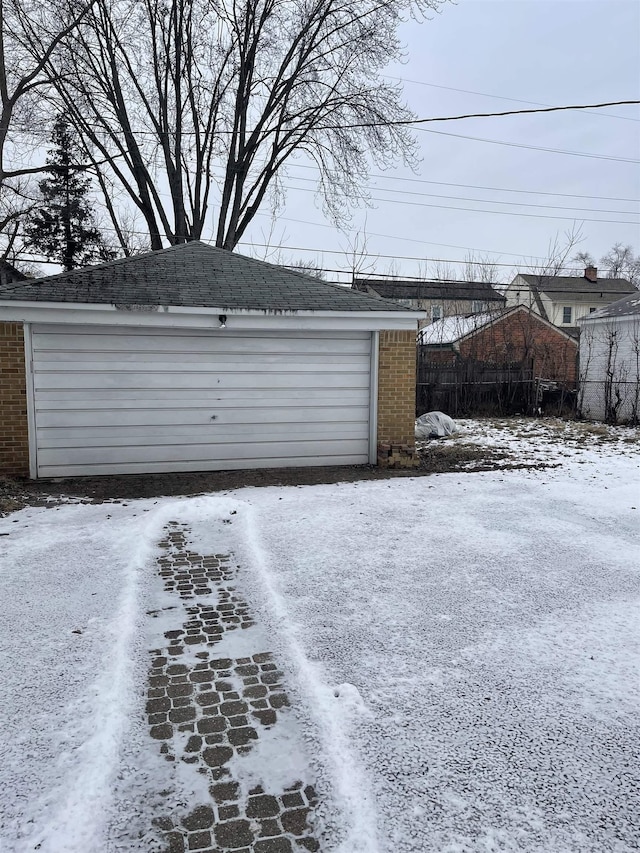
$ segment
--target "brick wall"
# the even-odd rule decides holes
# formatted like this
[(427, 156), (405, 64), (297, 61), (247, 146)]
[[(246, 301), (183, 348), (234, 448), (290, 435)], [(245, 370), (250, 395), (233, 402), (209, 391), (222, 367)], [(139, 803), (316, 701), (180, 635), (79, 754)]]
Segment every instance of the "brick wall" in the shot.
[(460, 354), (463, 359), (470, 358), (481, 362), (499, 364), (511, 362), (532, 361), (535, 376), (560, 382), (571, 388), (575, 388), (578, 343), (541, 321), (534, 313), (522, 309), (479, 331), (460, 343)]
[(29, 460), (27, 414), (26, 381), (23, 328), (21, 323), (0, 322), (0, 475), (10, 475), (29, 476)]
[(380, 331), (379, 338), (378, 394), (378, 463), (384, 465), (412, 465), (416, 462), (414, 453), (415, 441), (416, 348), (416, 332), (409, 330)]

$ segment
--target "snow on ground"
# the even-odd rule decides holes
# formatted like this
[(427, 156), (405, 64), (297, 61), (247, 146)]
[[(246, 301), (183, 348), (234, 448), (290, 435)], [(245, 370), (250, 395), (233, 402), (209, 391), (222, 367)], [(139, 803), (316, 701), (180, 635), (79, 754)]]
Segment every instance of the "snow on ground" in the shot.
[[(60, 852), (117, 850), (111, 833), (133, 813), (140, 817), (145, 785), (160, 787), (167, 768), (154, 758), (142, 759), (145, 733), (140, 726), (151, 611), (160, 599), (153, 575), (157, 544), (169, 519), (194, 521), (201, 547), (233, 550), (242, 568), (242, 590), (285, 666), (305, 740), (316, 767), (328, 836), (322, 849), (354, 853), (510, 853), (622, 853), (640, 848), (640, 547), (640, 461), (638, 433), (522, 420), (492, 426), (487, 422), (463, 422), (460, 441), (508, 448), (522, 460), (560, 467), (440, 475), (335, 485), (245, 489), (228, 496), (24, 510), (1, 520), (0, 597), (5, 607), (0, 632), (3, 690), (0, 696), (0, 850)], [(282, 745), (266, 743), (255, 759), (268, 768), (282, 752)]]

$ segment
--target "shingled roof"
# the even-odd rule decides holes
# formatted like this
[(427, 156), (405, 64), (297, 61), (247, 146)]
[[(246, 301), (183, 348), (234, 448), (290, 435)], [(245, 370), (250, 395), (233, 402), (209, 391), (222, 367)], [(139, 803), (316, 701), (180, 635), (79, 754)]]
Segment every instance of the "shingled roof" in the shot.
[(528, 285), (536, 287), (542, 293), (555, 294), (598, 295), (602, 293), (609, 295), (623, 295), (635, 291), (634, 287), (627, 279), (609, 278), (598, 278), (595, 282), (584, 276), (547, 276), (528, 274), (520, 274), (520, 278), (524, 279)]
[(505, 303), (505, 298), (488, 283), (472, 281), (420, 281), (361, 279), (356, 279), (353, 286), (356, 290), (368, 293), (373, 291), (381, 297), (387, 299), (417, 299), (478, 300), (488, 302)]
[(640, 291), (634, 289), (632, 293), (586, 316), (583, 320), (596, 320), (602, 318), (609, 318), (627, 316), (640, 317)]
[(407, 311), (402, 306), (337, 285), (329, 284), (310, 276), (198, 242), (191, 242), (162, 250), (51, 276), (0, 287), (0, 301), (13, 300), (45, 302), (200, 307), (209, 307), (229, 310), (302, 311)]

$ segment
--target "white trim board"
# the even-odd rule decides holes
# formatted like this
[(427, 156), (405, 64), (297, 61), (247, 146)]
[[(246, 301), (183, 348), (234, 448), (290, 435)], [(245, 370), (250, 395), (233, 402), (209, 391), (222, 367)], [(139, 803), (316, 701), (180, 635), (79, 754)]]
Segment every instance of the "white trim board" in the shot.
[[(222, 335), (226, 329), (295, 331), (299, 330), (352, 331), (407, 330), (417, 331), (417, 323), (424, 313), (409, 311), (314, 311), (276, 312), (214, 308), (188, 308), (177, 306), (149, 306), (149, 310), (121, 310), (112, 305), (103, 305), (76, 303), (37, 303), (25, 301), (0, 301), (0, 320), (6, 321), (69, 324), (164, 328), (205, 328), (219, 330)], [(225, 327), (221, 329), (220, 316), (225, 316)]]

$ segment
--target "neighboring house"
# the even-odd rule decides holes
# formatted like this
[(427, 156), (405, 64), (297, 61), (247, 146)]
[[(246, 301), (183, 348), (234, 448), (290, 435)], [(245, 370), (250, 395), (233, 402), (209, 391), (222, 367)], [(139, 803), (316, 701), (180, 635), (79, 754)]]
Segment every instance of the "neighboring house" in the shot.
[(580, 320), (580, 389), (578, 402), (580, 413), (586, 418), (614, 423), (640, 423), (640, 292), (635, 292)]
[(469, 317), (450, 317), (433, 323), (419, 331), (418, 341), (422, 346), (422, 358), (428, 362), (451, 366), (467, 364), (470, 368), (467, 374), (471, 378), (471, 365), (497, 368), (519, 365), (525, 375), (558, 383), (567, 389), (575, 389), (578, 344), (572, 336), (543, 319), (532, 310), (522, 305), (500, 311)]
[(5, 260), (0, 260), (0, 286), (13, 282), (19, 282), (28, 280), (28, 276), (18, 270)]
[(435, 321), (446, 317), (481, 313), (502, 307), (505, 303), (505, 297), (494, 289), (489, 283), (479, 282), (439, 281), (412, 281), (361, 279), (356, 279), (352, 287), (362, 292), (392, 300), (412, 310), (421, 311), (424, 315), (420, 322), (421, 327)]
[(627, 279), (599, 278), (597, 268), (590, 266), (585, 269), (584, 276), (562, 276), (527, 274), (518, 274), (505, 291), (507, 306), (525, 305), (556, 326), (573, 330), (573, 335), (578, 336), (578, 320), (636, 290)]
[(3, 426), (0, 473), (36, 477), (55, 477), (276, 467), (366, 464), (414, 464), (415, 340), (418, 315), (396, 304), (198, 242), (191, 243), (0, 289), (0, 414)]

